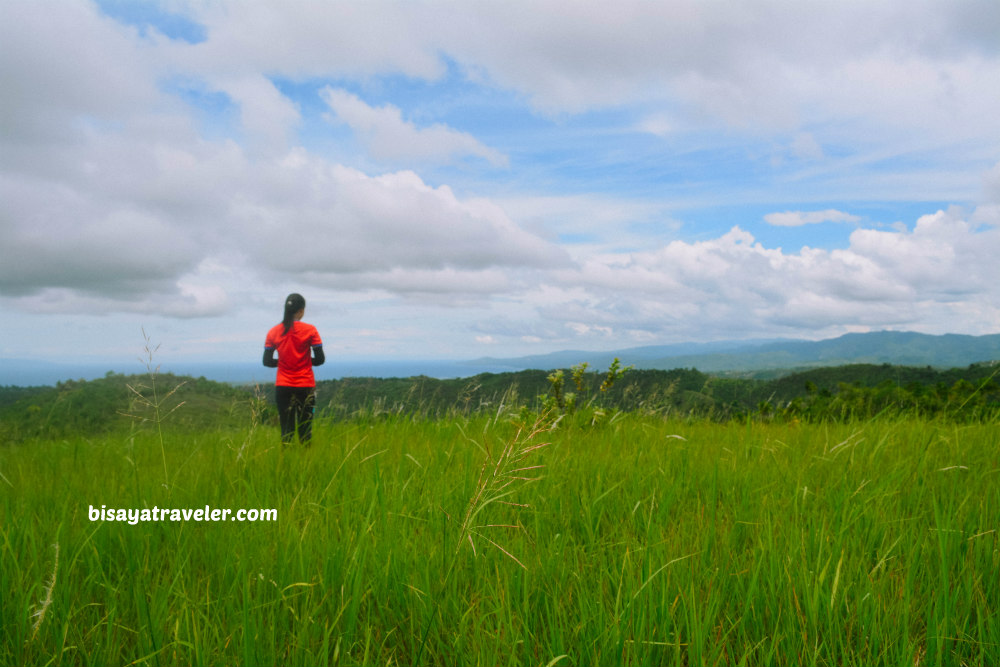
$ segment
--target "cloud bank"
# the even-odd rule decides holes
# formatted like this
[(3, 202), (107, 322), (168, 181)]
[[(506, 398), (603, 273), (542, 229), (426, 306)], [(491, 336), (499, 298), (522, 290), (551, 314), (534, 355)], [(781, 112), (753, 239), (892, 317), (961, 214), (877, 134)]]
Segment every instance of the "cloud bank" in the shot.
[[(806, 5), (764, 1), (732, 5), (694, 2), (536, 3), (529, 9), (507, 3), (247, 3), (226, 1), (164, 3), (198, 28), (199, 39), (174, 39), (154, 26), (118, 21), (87, 2), (10, 4), (0, 25), (0, 302), (5, 310), (56, 315), (117, 312), (197, 319), (239, 312), (265, 291), (299, 285), (347, 302), (384, 299), (417, 321), (431, 321), (442, 307), (473, 313), (440, 325), (485, 345), (516, 341), (551, 345), (835, 333), (857, 327), (981, 333), (997, 330), (1000, 181), (1000, 87), (982, 84), (1000, 80), (1000, 8), (986, 2)], [(937, 180), (943, 192), (979, 192), (964, 210), (942, 206), (874, 224), (860, 212), (866, 200), (923, 202), (925, 184)], [(768, 208), (705, 231), (687, 220), (706, 196), (709, 170), (730, 196)], [(844, 242), (827, 248), (762, 241), (764, 233), (824, 224), (847, 223)], [(686, 170), (702, 154), (736, 157), (757, 151), (753, 164), (775, 171), (747, 185), (715, 161)], [(804, 182), (830, 195), (810, 202), (782, 198)], [(573, 152), (584, 140), (601, 147), (591, 164)], [(633, 170), (623, 177), (601, 168), (624, 162)], [(920, 166), (931, 154), (943, 160), (936, 168)], [(614, 192), (633, 175), (643, 183)]]
[[(694, 243), (676, 241), (653, 251), (592, 259), (576, 270), (560, 272), (557, 285), (570, 305), (563, 317), (629, 330), (636, 340), (647, 338), (695, 339), (710, 330), (725, 338), (799, 331), (836, 332), (846, 326), (908, 328), (921, 326), (942, 334), (962, 320), (971, 332), (986, 333), (1000, 327), (1000, 268), (990, 257), (1000, 245), (1000, 228), (970, 223), (959, 209), (922, 216), (910, 231), (854, 230), (848, 248), (831, 250), (805, 248), (793, 253), (763, 246), (750, 233), (737, 227), (718, 239)], [(560, 306), (549, 305), (550, 314)]]

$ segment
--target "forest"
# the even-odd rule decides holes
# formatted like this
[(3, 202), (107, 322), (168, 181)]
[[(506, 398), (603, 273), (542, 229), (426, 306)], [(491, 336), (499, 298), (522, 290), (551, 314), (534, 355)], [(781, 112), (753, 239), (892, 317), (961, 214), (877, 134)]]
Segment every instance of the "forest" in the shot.
[[(321, 381), (317, 385), (317, 418), (338, 420), (361, 416), (404, 415), (435, 418), (518, 409), (528, 411), (557, 410), (568, 415), (585, 411), (590, 419), (626, 411), (667, 418), (707, 419), (712, 421), (793, 419), (817, 422), (873, 418), (881, 415), (938, 418), (968, 422), (994, 419), (1000, 410), (1000, 367), (992, 362), (951, 369), (865, 364), (810, 369), (770, 378), (712, 375), (694, 369), (642, 370), (619, 367), (611, 383), (606, 372), (591, 371), (585, 364), (568, 369), (522, 371), (443, 380), (423, 376), (404, 378), (349, 378)], [(144, 419), (153, 404), (165, 415), (182, 403), (184, 408), (171, 417), (177, 427), (240, 426), (254, 415), (265, 421), (274, 421), (273, 390), (268, 386), (233, 386), (205, 379), (154, 373), (127, 376), (110, 372), (97, 380), (68, 380), (51, 387), (0, 387), (0, 436), (6, 442), (84, 433), (101, 434)]]

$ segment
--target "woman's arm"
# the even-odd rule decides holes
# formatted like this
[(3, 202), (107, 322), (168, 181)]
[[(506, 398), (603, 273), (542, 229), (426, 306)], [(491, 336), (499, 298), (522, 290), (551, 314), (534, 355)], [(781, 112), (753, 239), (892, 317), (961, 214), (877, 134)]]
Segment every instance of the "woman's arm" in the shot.
[(325, 361), (325, 355), (323, 350), (322, 345), (312, 347), (313, 358), (312, 356), (312, 366), (318, 366), (322, 365)]
[(275, 352), (274, 348), (265, 348), (263, 358), (263, 366), (271, 368), (276, 368), (278, 365), (278, 361), (274, 357)]

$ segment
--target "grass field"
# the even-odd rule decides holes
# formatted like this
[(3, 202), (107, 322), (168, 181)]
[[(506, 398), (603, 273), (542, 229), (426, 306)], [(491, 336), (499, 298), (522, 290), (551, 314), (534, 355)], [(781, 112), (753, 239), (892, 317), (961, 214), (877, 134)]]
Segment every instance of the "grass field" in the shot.
[[(996, 425), (884, 419), (850, 424), (716, 423), (623, 415), (596, 426), (569, 423), (536, 434), (504, 415), (425, 420), (397, 416), (318, 423), (312, 448), (279, 448), (275, 427), (254, 424), (235, 431), (146, 429), (88, 440), (77, 438), (0, 447), (0, 665), (317, 665), (321, 664), (648, 665), (1000, 665), (1000, 450)], [(277, 522), (102, 522), (89, 519), (89, 506), (116, 508), (275, 508)]]

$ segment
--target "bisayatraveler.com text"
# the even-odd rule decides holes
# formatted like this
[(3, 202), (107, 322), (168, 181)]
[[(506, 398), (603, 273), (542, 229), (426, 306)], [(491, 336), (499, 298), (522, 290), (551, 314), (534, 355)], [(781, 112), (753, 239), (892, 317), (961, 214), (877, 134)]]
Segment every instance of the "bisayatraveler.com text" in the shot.
[(226, 521), (247, 522), (275, 522), (278, 518), (277, 509), (244, 509), (234, 510), (227, 508), (212, 508), (207, 505), (203, 508), (160, 508), (156, 507), (139, 509), (131, 508), (109, 508), (103, 504), (99, 509), (90, 504), (88, 514), (90, 521), (101, 521), (127, 523), (133, 525), (146, 522), (184, 522), (188, 521), (205, 522), (222, 522)]

